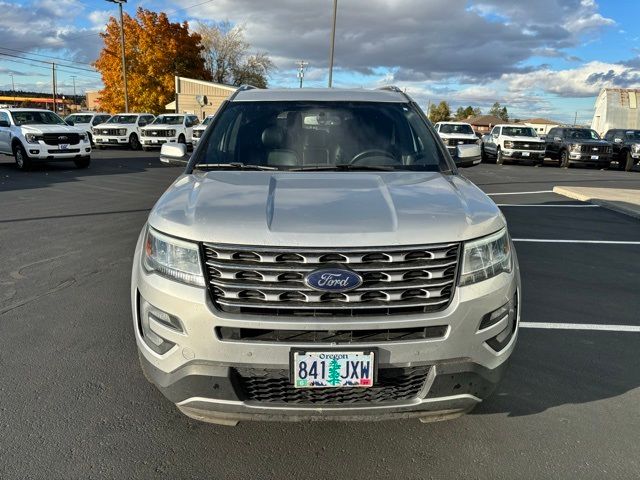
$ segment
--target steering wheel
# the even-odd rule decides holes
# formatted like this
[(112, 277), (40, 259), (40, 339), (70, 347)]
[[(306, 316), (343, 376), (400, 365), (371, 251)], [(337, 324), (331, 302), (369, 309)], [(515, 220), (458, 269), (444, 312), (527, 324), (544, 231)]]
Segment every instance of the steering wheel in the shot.
[(353, 165), (368, 157), (376, 156), (380, 156), (385, 157), (393, 160), (396, 164), (396, 157), (390, 152), (384, 150), (378, 149), (370, 149), (361, 152), (355, 155), (351, 160), (349, 164)]

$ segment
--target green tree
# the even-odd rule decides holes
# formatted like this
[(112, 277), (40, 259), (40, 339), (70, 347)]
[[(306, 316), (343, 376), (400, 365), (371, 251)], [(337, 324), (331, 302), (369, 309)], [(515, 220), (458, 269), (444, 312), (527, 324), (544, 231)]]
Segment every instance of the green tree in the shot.
[(340, 384), (341, 380), (340, 372), (341, 368), (339, 362), (335, 358), (331, 360), (329, 366), (327, 382), (331, 385), (334, 386)]
[(439, 105), (431, 105), (429, 112), (429, 118), (432, 123), (435, 123), (443, 121), (448, 121), (451, 117), (451, 112), (449, 104), (445, 101), (441, 101)]
[(476, 115), (476, 110), (480, 110), (479, 109), (475, 109), (471, 106), (469, 106), (465, 108), (461, 107), (458, 108), (455, 115), (456, 120), (464, 120), (475, 115)]
[(504, 107), (503, 108), (499, 102), (495, 102), (491, 108), (489, 112), (489, 114), (500, 118), (504, 121), (508, 121), (509, 119), (508, 111), (506, 106)]

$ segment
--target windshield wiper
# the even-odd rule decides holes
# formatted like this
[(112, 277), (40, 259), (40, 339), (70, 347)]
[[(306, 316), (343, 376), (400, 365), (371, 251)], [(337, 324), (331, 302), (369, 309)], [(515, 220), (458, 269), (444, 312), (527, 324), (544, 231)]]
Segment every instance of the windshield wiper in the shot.
[(269, 166), (248, 164), (241, 163), (237, 162), (231, 163), (212, 163), (214, 164), (200, 163), (195, 165), (194, 169), (206, 170), (211, 169), (218, 169), (241, 170), (274, 171), (280, 170), (278, 168)]
[(391, 166), (375, 165), (366, 165), (344, 164), (339, 165), (328, 165), (306, 166), (286, 169), (286, 171), (394, 171), (398, 169)]

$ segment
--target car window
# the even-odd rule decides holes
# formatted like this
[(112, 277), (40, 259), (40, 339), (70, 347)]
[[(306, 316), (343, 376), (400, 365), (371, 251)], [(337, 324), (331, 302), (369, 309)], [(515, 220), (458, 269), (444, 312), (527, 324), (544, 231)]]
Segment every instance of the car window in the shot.
[(206, 126), (210, 124), (213, 119), (213, 116), (207, 116), (203, 121), (201, 125)]
[(454, 124), (441, 124), (439, 131), (440, 133), (451, 134), (468, 134), (472, 135), (474, 133), (472, 128), (470, 125), (462, 124), (464, 125)]
[(107, 123), (114, 124), (134, 124), (138, 121), (138, 116), (136, 115), (114, 115), (109, 119)]
[(45, 125), (49, 124), (56, 125), (64, 125), (65, 123), (63, 119), (53, 112), (47, 111), (41, 111), (35, 110), (33, 111), (23, 111), (11, 112), (15, 125), (19, 126), (24, 125)]
[(494, 127), (492, 131), (491, 130), (491, 135), (499, 135), (500, 133), (500, 127)]
[(181, 115), (159, 115), (153, 122), (153, 124), (158, 125), (182, 125), (185, 120), (185, 116)]
[(84, 124), (89, 123), (91, 122), (92, 116), (91, 114), (85, 115), (79, 115), (75, 114), (77, 115), (72, 115), (66, 118), (71, 120), (75, 123), (80, 123)]
[(604, 139), (609, 141), (613, 140), (615, 131), (611, 130), (605, 133), (607, 134), (604, 135)]
[(342, 102), (293, 102), (240, 102), (230, 104), (220, 115), (212, 132), (208, 137), (207, 148), (200, 150), (196, 163), (226, 163), (239, 162), (244, 164), (272, 166), (283, 169), (326, 166), (349, 165), (384, 166), (388, 168), (436, 171), (450, 171), (450, 166), (438, 146), (433, 132), (412, 105), (400, 103)]
[(626, 131), (625, 133), (627, 141), (628, 140), (637, 142), (640, 141), (640, 130), (635, 130), (631, 131)]
[(593, 130), (589, 129), (567, 129), (565, 132), (565, 138), (569, 139), (584, 140), (600, 140), (600, 136)]
[(0, 121), (5, 121), (9, 123), (10, 123), (9, 115), (5, 112), (0, 112)]
[(514, 136), (533, 137), (537, 137), (537, 134), (533, 128), (527, 127), (503, 127), (502, 134), (506, 136)]

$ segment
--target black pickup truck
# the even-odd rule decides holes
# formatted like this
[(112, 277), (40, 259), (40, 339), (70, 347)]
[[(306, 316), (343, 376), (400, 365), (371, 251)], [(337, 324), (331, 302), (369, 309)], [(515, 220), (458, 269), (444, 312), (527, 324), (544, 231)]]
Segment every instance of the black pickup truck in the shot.
[(607, 141), (611, 142), (613, 147), (613, 156), (612, 161), (616, 162), (619, 169), (626, 171), (631, 171), (635, 165), (640, 165), (640, 130), (611, 129), (607, 131), (604, 137)]
[(571, 163), (585, 163), (607, 168), (611, 162), (612, 146), (609, 142), (602, 140), (598, 134), (593, 130), (585, 128), (577, 128), (569, 127), (567, 128), (552, 128), (549, 132), (546, 138), (546, 156), (552, 159), (559, 160), (559, 167), (569, 167)]

